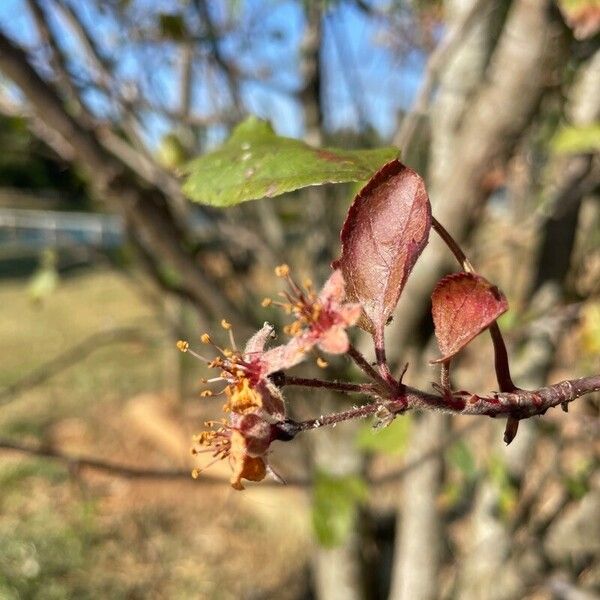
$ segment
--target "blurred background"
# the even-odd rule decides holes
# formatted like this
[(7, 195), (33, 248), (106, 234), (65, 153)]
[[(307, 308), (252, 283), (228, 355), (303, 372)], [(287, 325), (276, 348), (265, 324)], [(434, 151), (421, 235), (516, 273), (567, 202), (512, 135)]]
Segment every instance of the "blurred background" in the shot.
[[(247, 113), (270, 120), (279, 134), (348, 149), (398, 145), (404, 161), (426, 176), (435, 215), (461, 243), (480, 271), (505, 291), (512, 310), (501, 318), (517, 385), (528, 389), (600, 370), (600, 205), (598, 201), (600, 129), (600, 6), (596, 0), (213, 0), (1, 0), (0, 23), (0, 599), (124, 598), (291, 599), (593, 599), (600, 595), (599, 395), (579, 399), (569, 410), (524, 422), (510, 448), (502, 443), (502, 422), (427, 414), (402, 416), (384, 430), (373, 431), (369, 423), (346, 424), (274, 447), (273, 464), (289, 485), (264, 482), (241, 493), (230, 490), (226, 465), (217, 465), (192, 481), (191, 435), (219, 413), (222, 401), (199, 397), (202, 366), (174, 349), (177, 338), (195, 342), (206, 329), (218, 336), (221, 317), (232, 322), (238, 339), (279, 316), (259, 305), (262, 297), (279, 291), (272, 267), (284, 262), (321, 285), (339, 251), (338, 233), (355, 190), (348, 186), (314, 188), (221, 211), (191, 204), (181, 194), (179, 169), (188, 159), (215, 148)], [(428, 389), (440, 374), (427, 361), (435, 356), (429, 298), (436, 279), (457, 267), (433, 238), (414, 272), (388, 330), (388, 353), (397, 370), (409, 362), (405, 382)], [(454, 371), (454, 387), (480, 392), (495, 390), (491, 341), (482, 335), (462, 355)], [(309, 418), (361, 401), (357, 398), (291, 390), (285, 392), (294, 418)], [(326, 378), (361, 378), (348, 362), (336, 358), (325, 371)]]

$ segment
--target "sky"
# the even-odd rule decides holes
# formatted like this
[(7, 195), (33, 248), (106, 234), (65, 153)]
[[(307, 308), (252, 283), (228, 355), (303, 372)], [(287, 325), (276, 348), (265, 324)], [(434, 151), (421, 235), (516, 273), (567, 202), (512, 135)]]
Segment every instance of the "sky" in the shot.
[[(324, 17), (325, 63), (327, 128), (355, 128), (366, 122), (377, 130), (382, 137), (389, 138), (396, 128), (398, 111), (410, 107), (423, 73), (424, 57), (420, 52), (412, 51), (398, 59), (377, 41), (385, 29), (385, 24), (368, 19), (348, 2), (339, 2)], [(210, 4), (215, 21), (224, 22), (225, 7), (236, 6), (236, 17), (250, 33), (245, 40), (234, 34), (226, 35), (221, 44), (222, 51), (245, 69), (252, 71), (269, 67), (271, 86), (259, 81), (245, 81), (240, 88), (247, 112), (271, 120), (279, 134), (298, 137), (303, 135), (302, 112), (297, 100), (281, 90), (299, 90), (301, 77), (298, 71), (299, 48), (304, 30), (304, 20), (299, 2), (284, 0), (221, 0)], [(78, 0), (74, 4), (93, 35), (108, 56), (114, 56), (121, 81), (136, 81), (148, 98), (169, 108), (176, 108), (177, 90), (177, 48), (175, 44), (146, 45), (126, 39), (110, 12), (98, 13), (90, 0)], [(203, 115), (222, 109), (227, 100), (225, 82), (205, 67), (201, 59), (195, 65), (194, 112)], [(32, 49), (39, 49), (33, 25), (23, 0), (0, 0), (0, 30)], [(148, 29), (156, 26), (158, 12), (173, 13), (181, 3), (177, 0), (131, 0), (132, 9), (140, 19), (135, 24)], [(50, 10), (61, 44), (72, 58), (71, 67), (75, 73), (84, 72), (83, 63), (78, 60), (81, 52), (58, 17)], [(146, 135), (153, 145), (173, 127), (169, 121), (155, 114), (145, 114)], [(96, 112), (110, 114), (110, 104), (102, 94), (89, 90), (85, 97)], [(217, 127), (208, 132), (209, 144), (219, 143), (226, 132)], [(374, 0), (373, 5), (385, 4)]]

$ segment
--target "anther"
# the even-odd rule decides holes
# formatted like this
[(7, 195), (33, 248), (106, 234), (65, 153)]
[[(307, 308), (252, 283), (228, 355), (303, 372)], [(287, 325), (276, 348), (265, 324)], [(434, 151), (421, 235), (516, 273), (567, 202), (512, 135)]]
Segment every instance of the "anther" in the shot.
[(281, 264), (275, 268), (275, 275), (278, 277), (287, 277), (289, 274), (290, 270), (288, 265), (286, 264)]
[(226, 319), (222, 319), (221, 322), (221, 327), (226, 330), (230, 330), (232, 326)]
[(176, 344), (177, 348), (182, 352), (187, 352), (189, 348), (189, 342), (183, 340), (179, 340)]
[(321, 368), (325, 368), (328, 366), (328, 362), (322, 358), (320, 357), (318, 357), (316, 361), (316, 364)]

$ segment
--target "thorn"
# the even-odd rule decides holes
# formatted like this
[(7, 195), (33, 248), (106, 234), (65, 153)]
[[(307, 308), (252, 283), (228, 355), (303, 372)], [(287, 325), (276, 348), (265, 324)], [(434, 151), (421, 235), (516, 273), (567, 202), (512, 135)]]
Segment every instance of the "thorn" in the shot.
[(518, 430), (519, 423), (519, 419), (512, 416), (507, 417), (507, 423), (505, 429), (503, 439), (507, 446), (513, 441), (517, 434)]
[(569, 409), (568, 402), (564, 402), (560, 404), (562, 409), (565, 413), (568, 413)]

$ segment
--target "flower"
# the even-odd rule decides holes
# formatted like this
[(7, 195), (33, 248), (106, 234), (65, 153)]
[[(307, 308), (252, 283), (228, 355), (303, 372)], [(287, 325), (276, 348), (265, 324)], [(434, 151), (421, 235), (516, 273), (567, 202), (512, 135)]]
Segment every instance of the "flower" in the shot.
[[(242, 479), (253, 481), (262, 481), (270, 470), (266, 457), (268, 449), (272, 441), (277, 438), (278, 432), (274, 425), (269, 424), (256, 414), (252, 413), (241, 415), (233, 413), (229, 421), (224, 420), (216, 422), (212, 421), (204, 423), (209, 429), (195, 437), (195, 444), (192, 450), (193, 454), (210, 452), (216, 461), (225, 459), (229, 459), (232, 472), (230, 482), (234, 489), (243, 490)], [(191, 473), (195, 479), (200, 475), (201, 469), (196, 469)], [(206, 468), (214, 463), (209, 463)]]
[[(230, 339), (234, 349), (217, 347), (208, 334), (201, 335), (201, 342), (215, 346), (221, 355), (209, 360), (191, 350), (188, 342), (179, 341), (176, 346), (183, 352), (188, 352), (206, 362), (210, 368), (220, 368), (220, 375), (210, 380), (211, 384), (221, 380), (227, 384), (221, 393), (227, 398), (222, 410), (228, 415), (222, 420), (205, 422), (207, 429), (196, 436), (192, 451), (194, 455), (210, 453), (214, 460), (202, 468), (193, 469), (192, 475), (196, 479), (203, 470), (220, 460), (228, 460), (232, 471), (231, 486), (238, 490), (243, 490), (242, 480), (261, 481), (268, 473), (281, 480), (268, 464), (268, 454), (271, 443), (277, 439), (289, 439), (289, 432), (277, 426), (285, 420), (285, 404), (279, 389), (267, 378), (270, 373), (269, 363), (262, 360), (266, 343), (273, 335), (273, 326), (266, 324), (249, 340), (243, 352), (236, 351), (232, 333)], [(231, 333), (231, 324), (223, 319), (221, 326)], [(200, 394), (206, 397), (213, 394), (208, 389)]]
[[(269, 465), (267, 457), (273, 440), (290, 440), (296, 434), (286, 426), (286, 410), (282, 394), (269, 377), (272, 373), (292, 367), (305, 359), (308, 351), (317, 346), (326, 352), (337, 354), (346, 352), (350, 346), (346, 328), (355, 324), (361, 313), (360, 304), (344, 303), (345, 291), (344, 280), (340, 270), (334, 271), (318, 296), (308, 281), (302, 289), (290, 278), (288, 265), (282, 265), (275, 270), (277, 275), (287, 279), (291, 291), (282, 293), (287, 303), (278, 303), (297, 319), (284, 330), (293, 336), (287, 343), (265, 351), (266, 343), (273, 337), (274, 329), (268, 322), (248, 340), (243, 352), (237, 350), (230, 323), (223, 319), (220, 324), (229, 334), (231, 348), (218, 348), (208, 333), (201, 335), (202, 343), (214, 346), (221, 355), (209, 361), (191, 349), (188, 342), (180, 341), (176, 346), (183, 352), (188, 352), (207, 363), (209, 367), (220, 369), (220, 376), (207, 381), (212, 383), (223, 380), (226, 384), (222, 392), (227, 399), (222, 408), (228, 418), (205, 423), (207, 429), (195, 437), (194, 454), (211, 453), (214, 460), (206, 468), (216, 461), (228, 459), (232, 472), (230, 485), (239, 490), (243, 489), (242, 480), (261, 481), (269, 473), (280, 480)], [(200, 394), (206, 397), (214, 395), (209, 389)], [(198, 477), (202, 469), (194, 469), (193, 476)], [(321, 366), (327, 366), (321, 359)]]
[(288, 368), (302, 361), (304, 354), (316, 346), (325, 352), (333, 354), (343, 354), (349, 349), (349, 339), (345, 329), (356, 324), (361, 314), (361, 305), (356, 303), (345, 303), (345, 283), (341, 270), (335, 270), (326, 282), (318, 295), (313, 291), (311, 282), (307, 282), (304, 290), (291, 279), (288, 269), (283, 269), (281, 276), (286, 278), (291, 291), (283, 294), (288, 302), (277, 304), (296, 317), (295, 321), (283, 330), (294, 338), (285, 346), (268, 351), (263, 356), (263, 360), (277, 366), (277, 370)]

